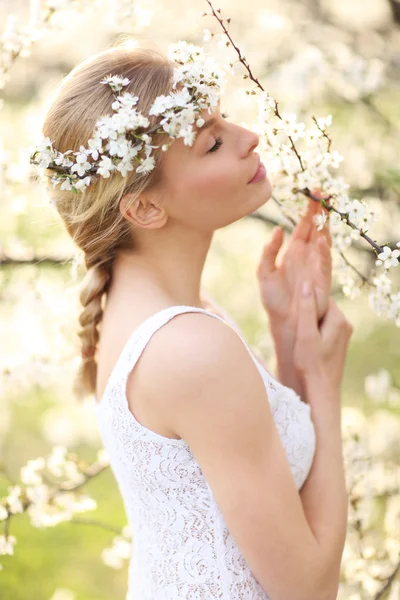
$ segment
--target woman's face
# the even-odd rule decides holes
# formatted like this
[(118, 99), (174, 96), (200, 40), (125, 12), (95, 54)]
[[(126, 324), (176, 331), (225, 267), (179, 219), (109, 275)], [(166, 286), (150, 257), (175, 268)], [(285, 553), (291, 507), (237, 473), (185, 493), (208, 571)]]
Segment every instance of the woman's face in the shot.
[(163, 155), (162, 174), (160, 185), (162, 202), (170, 218), (196, 230), (210, 232), (234, 222), (256, 210), (267, 202), (272, 193), (272, 187), (267, 175), (258, 182), (249, 183), (255, 174), (259, 163), (259, 155), (254, 151), (259, 142), (259, 137), (256, 133), (227, 120), (222, 116), (219, 107), (209, 114), (206, 108), (201, 114), (205, 122), (201, 129), (194, 125), (197, 134), (193, 146), (186, 146), (182, 138), (175, 139)]

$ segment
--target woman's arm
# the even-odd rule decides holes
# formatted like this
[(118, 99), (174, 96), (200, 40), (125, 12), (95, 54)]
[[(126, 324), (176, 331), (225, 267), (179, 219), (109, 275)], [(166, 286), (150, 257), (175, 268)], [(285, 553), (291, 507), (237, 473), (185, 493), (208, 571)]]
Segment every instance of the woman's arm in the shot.
[(295, 333), (294, 328), (289, 325), (278, 326), (270, 321), (270, 329), (274, 342), (276, 358), (277, 378), (282, 384), (294, 390), (304, 402), (307, 402), (307, 398), (303, 384), (295, 368), (294, 363), (293, 352), (295, 341)]

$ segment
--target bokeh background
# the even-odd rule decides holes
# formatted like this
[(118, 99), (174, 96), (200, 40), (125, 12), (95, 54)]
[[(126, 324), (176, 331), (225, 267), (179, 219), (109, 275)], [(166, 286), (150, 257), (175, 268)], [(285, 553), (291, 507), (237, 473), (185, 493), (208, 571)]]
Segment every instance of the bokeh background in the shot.
[[(32, 43), (9, 67), (9, 77), (1, 93), (0, 128), (0, 426), (0, 498), (6, 495), (9, 484), (18, 482), (20, 470), (30, 459), (48, 455), (53, 445), (61, 444), (90, 463), (102, 447), (95, 418), (93, 399), (79, 405), (72, 395), (71, 381), (78, 362), (77, 316), (79, 311), (77, 292), (82, 270), (80, 258), (42, 188), (34, 179), (28, 159), (51, 96), (59, 82), (77, 62), (113, 43), (123, 34), (166, 52), (168, 44), (181, 39), (204, 46), (218, 58), (237, 57), (221, 43), (221, 34), (205, 42), (203, 29), (220, 34), (216, 20), (201, 13), (210, 11), (206, 1), (158, 0), (51, 0), (1, 0), (0, 7), (0, 47), (3, 53), (11, 45), (9, 15), (14, 14), (23, 36), (33, 35)], [(352, 197), (364, 200), (380, 214), (372, 236), (384, 244), (400, 240), (400, 4), (398, 0), (253, 0), (250, 4), (232, 0), (219, 0), (217, 6), (231, 21), (230, 32), (258, 78), (280, 104), (280, 110), (296, 112), (299, 121), (332, 114), (333, 122), (330, 130), (335, 148), (345, 157), (339, 170), (351, 186)], [(120, 554), (105, 551), (127, 522), (115, 479), (108, 468), (84, 487), (87, 494), (96, 500), (97, 508), (51, 528), (33, 528), (27, 515), (13, 517), (9, 531), (17, 538), (14, 555), (0, 556), (0, 599), (5, 600), (106, 600), (126, 597), (127, 561)], [(355, 299), (346, 298), (337, 280), (332, 293), (355, 328), (350, 347), (343, 388), (343, 426), (359, 432), (378, 463), (398, 468), (400, 453), (400, 329), (372, 313), (366, 292)], [(264, 244), (274, 223), (291, 226), (274, 203), (268, 202), (258, 217), (253, 215), (216, 232), (204, 273), (204, 287), (237, 322), (251, 345), (258, 349), (274, 370), (274, 353), (267, 320), (260, 302), (255, 271)], [(387, 536), (400, 539), (400, 495), (396, 489), (388, 498), (383, 493), (374, 507), (366, 503), (364, 513), (373, 547), (384, 546)], [(232, 120), (250, 127), (257, 117), (254, 98), (244, 92), (252, 87), (243, 77), (244, 70), (237, 64), (220, 107)], [(353, 571), (341, 587), (341, 598), (376, 598), (377, 590), (373, 574), (356, 577)], [(348, 256), (366, 274), (376, 259), (369, 246), (357, 241)], [(55, 9), (44, 31), (35, 33), (38, 11)], [(400, 599), (400, 588), (395, 578), (384, 598)], [(378, 475), (370, 469), (370, 483)]]

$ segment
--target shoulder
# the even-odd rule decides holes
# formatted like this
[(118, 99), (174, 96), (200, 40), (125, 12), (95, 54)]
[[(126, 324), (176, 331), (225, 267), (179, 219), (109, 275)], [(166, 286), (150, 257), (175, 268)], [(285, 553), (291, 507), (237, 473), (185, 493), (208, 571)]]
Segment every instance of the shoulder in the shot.
[[(259, 389), (263, 387), (262, 379), (254, 362), (244, 342), (233, 328), (225, 322), (213, 316), (196, 312), (189, 312), (176, 315), (154, 333), (141, 357), (141, 387), (155, 410), (179, 410), (179, 404), (182, 400), (187, 404), (196, 400), (201, 392), (209, 396), (229, 393), (229, 386), (236, 386), (240, 382), (258, 385)], [(191, 400), (185, 400), (189, 395)]]
[(195, 312), (176, 315), (154, 333), (141, 358), (141, 389), (147, 403), (156, 414), (163, 415), (163, 423), (172, 431), (182, 437), (189, 423), (195, 425), (196, 421), (201, 422), (215, 412), (217, 403), (221, 416), (231, 411), (235, 402), (242, 406), (238, 410), (240, 415), (244, 407), (243, 400), (248, 397), (259, 398), (263, 404), (267, 396), (264, 382), (244, 342), (230, 325), (210, 315)]
[(214, 316), (197, 312), (178, 313), (153, 334), (148, 353), (158, 364), (158, 373), (169, 372), (176, 373), (182, 367), (199, 369), (216, 364), (222, 367), (230, 364), (239, 358), (251, 358), (243, 342), (237, 333), (229, 324)]

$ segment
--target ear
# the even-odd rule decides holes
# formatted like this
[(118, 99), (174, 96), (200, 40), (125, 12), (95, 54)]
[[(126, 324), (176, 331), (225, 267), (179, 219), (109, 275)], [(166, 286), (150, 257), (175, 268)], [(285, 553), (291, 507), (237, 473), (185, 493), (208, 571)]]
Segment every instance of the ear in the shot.
[(154, 229), (162, 227), (166, 222), (168, 218), (168, 215), (165, 208), (158, 206), (155, 202), (155, 198), (154, 193), (150, 193), (150, 191), (143, 191), (132, 203), (133, 194), (127, 194), (122, 197), (119, 204), (119, 208), (121, 213), (124, 218), (131, 222), (136, 226), (148, 229)]

